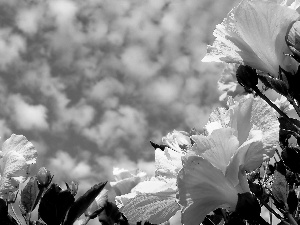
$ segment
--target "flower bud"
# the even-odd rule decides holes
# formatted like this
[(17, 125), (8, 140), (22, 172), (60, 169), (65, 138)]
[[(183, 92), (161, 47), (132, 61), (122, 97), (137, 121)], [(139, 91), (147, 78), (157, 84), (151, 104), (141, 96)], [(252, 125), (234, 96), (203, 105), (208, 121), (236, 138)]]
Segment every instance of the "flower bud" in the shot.
[(244, 219), (249, 220), (255, 220), (259, 218), (260, 217), (261, 209), (260, 205), (257, 199), (254, 194), (250, 193), (251, 192), (247, 192), (245, 193), (239, 193), (238, 196), (238, 200), (236, 208), (236, 212)]
[(240, 65), (237, 70), (236, 74), (237, 80), (243, 87), (247, 89), (251, 89), (255, 87), (258, 83), (258, 77), (255, 69), (254, 69), (249, 66)]
[(9, 192), (8, 195), (7, 199), (7, 203), (10, 204), (15, 203), (17, 196), (14, 192)]
[(288, 28), (285, 39), (286, 39), (286, 42), (291, 51), (292, 51), (294, 59), (300, 62), (300, 21), (295, 21), (291, 23)]
[(78, 190), (78, 183), (73, 181), (72, 180), (70, 190), (72, 195), (75, 196), (77, 194)]
[(41, 167), (38, 172), (37, 175), (37, 179), (39, 187), (46, 188), (48, 187), (52, 180), (52, 177), (50, 171), (45, 168), (46, 167)]

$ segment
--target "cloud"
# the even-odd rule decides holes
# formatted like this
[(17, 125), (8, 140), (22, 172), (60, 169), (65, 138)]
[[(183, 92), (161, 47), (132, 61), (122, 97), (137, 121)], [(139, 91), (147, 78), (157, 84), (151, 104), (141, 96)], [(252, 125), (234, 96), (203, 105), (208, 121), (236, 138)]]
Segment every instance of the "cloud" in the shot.
[[(125, 149), (121, 147), (118, 147), (114, 153), (113, 155), (106, 155), (102, 156), (94, 157), (95, 160), (99, 166), (99, 168), (107, 177), (105, 178), (111, 181), (114, 181), (113, 170), (116, 167), (125, 169), (130, 170), (139, 169), (145, 172), (150, 176), (154, 174), (155, 170), (155, 165), (153, 161), (152, 162), (148, 162), (141, 159), (137, 161), (135, 161), (128, 156)], [(154, 156), (154, 152), (153, 150), (153, 154)]]
[(55, 156), (49, 160), (49, 170), (50, 168), (52, 174), (56, 176), (54, 177), (59, 180), (65, 179), (68, 180), (80, 180), (85, 178), (89, 178), (95, 176), (95, 173), (93, 172), (91, 167), (87, 161), (80, 161), (83, 159), (78, 159), (74, 158), (67, 153), (68, 152), (61, 151), (57, 151), (59, 152), (56, 152)]
[(10, 118), (13, 123), (20, 129), (27, 130), (35, 129), (44, 130), (48, 128), (47, 115), (47, 109), (45, 106), (41, 105), (32, 105), (26, 102), (24, 98), (19, 94), (15, 94), (10, 96), (9, 95), (8, 102), (10, 110)]
[(23, 53), (26, 49), (26, 42), (23, 37), (19, 35), (14, 33), (13, 32), (11, 28), (3, 28), (1, 29), (0, 30), (0, 69), (4, 70), (6, 69), (8, 65), (17, 61), (20, 57), (20, 53)]
[(0, 143), (2, 144), (12, 133), (12, 132), (7, 123), (5, 119), (0, 119), (0, 139), (1, 137)]
[(127, 47), (121, 56), (122, 63), (124, 64), (124, 69), (128, 70), (127, 71), (127, 75), (132, 77), (136, 79), (146, 79), (152, 77), (157, 73), (160, 66), (159, 64), (151, 61), (146, 50), (146, 49), (143, 48), (138, 46), (130, 46), (132, 47)]
[(177, 100), (178, 100), (181, 89), (182, 84), (182, 80), (179, 78), (174, 77), (173, 79), (167, 79), (163, 77), (159, 77), (161, 78), (156, 79), (151, 82), (146, 86), (144, 91), (142, 92), (146, 99), (152, 103), (155, 104), (160, 105), (158, 104), (166, 105), (170, 104)]
[(40, 7), (34, 7), (30, 8), (24, 8), (20, 10), (19, 10), (18, 14), (16, 18), (16, 23), (19, 29), (23, 31), (23, 32), (27, 34), (32, 35), (36, 34), (39, 28), (39, 23), (41, 19), (43, 11)]
[[(49, 163), (59, 182), (68, 178), (79, 179), (82, 187), (87, 188), (102, 179), (111, 177), (112, 165), (134, 168), (138, 167), (152, 173), (154, 164), (147, 160), (153, 159), (154, 154), (150, 149), (149, 140), (160, 142), (162, 136), (174, 129), (188, 130), (193, 127), (201, 129), (205, 123), (212, 107), (218, 102), (217, 81), (221, 68), (199, 62), (206, 51), (206, 42), (211, 42), (213, 38), (212, 32), (214, 25), (222, 19), (226, 10), (231, 8), (232, 1), (189, 0), (185, 1), (155, 0), (140, 1), (66, 0), (40, 1), (1, 1), (1, 20), (6, 28), (0, 29), (0, 69), (4, 71), (0, 81), (0, 103), (4, 106), (0, 110), (0, 135), (6, 136), (12, 132), (33, 134), (35, 143), (40, 150), (43, 164), (50, 158)], [(86, 157), (87, 151), (76, 151), (88, 148), (90, 156)], [(47, 132), (35, 132), (42, 130)]]
[(52, 130), (62, 132), (67, 130), (72, 127), (74, 130), (79, 132), (83, 129), (89, 126), (93, 120), (95, 115), (95, 110), (92, 106), (88, 105), (83, 101), (82, 101), (77, 104), (68, 108), (67, 105), (57, 105), (56, 119), (52, 124)]
[(143, 112), (136, 109), (130, 106), (124, 105), (115, 110), (107, 110), (101, 118), (100, 123), (84, 130), (83, 133), (87, 138), (97, 143), (97, 144), (101, 151), (108, 151), (108, 150), (124, 141), (132, 148), (131, 151), (136, 151), (133, 149), (141, 146), (144, 142), (148, 131), (147, 126), (147, 121)]
[(91, 89), (86, 90), (87, 96), (95, 102), (99, 104), (103, 107), (110, 108), (116, 108), (119, 103), (119, 97), (117, 96), (121, 96), (126, 93), (125, 92), (126, 90), (124, 86), (121, 82), (116, 79), (112, 77), (105, 77), (93, 86), (92, 85)]
[(56, 0), (52, 1), (49, 1), (48, 3), (50, 11), (51, 14), (55, 17), (57, 25), (60, 29), (64, 29), (65, 27), (70, 25), (74, 19), (75, 16), (78, 10), (78, 8), (75, 2), (74, 1), (64, 0)]

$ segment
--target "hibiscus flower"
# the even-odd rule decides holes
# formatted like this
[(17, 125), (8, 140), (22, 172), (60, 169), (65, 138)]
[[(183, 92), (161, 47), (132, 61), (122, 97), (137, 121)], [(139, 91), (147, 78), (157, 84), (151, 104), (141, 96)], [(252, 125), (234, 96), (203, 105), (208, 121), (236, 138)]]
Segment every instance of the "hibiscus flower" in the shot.
[(256, 69), (266, 72), (275, 77), (278, 77), (279, 67), (287, 71), (294, 72), (297, 70), (297, 62), (288, 55), (292, 54), (285, 41), (285, 36), (290, 24), (298, 18), (299, 14), (296, 10), (299, 6), (299, 1), (295, 1), (289, 6), (286, 1), (258, 0), (243, 0), (237, 7), (233, 8), (221, 24), (217, 25), (213, 34), (216, 38), (212, 46), (208, 46), (207, 52), (206, 56), (201, 60), (204, 62), (217, 62), (236, 63), (250, 66)]
[(0, 159), (3, 160), (0, 177), (0, 198), (6, 199), (10, 192), (14, 192), (19, 188), (19, 184), (23, 182), (28, 178), (29, 174), (29, 169), (30, 165), (36, 163), (37, 152), (32, 143), (27, 140), (25, 136), (12, 134), (11, 137), (4, 142), (2, 147), (2, 151), (0, 151)]
[(183, 207), (182, 212), (182, 222), (187, 225), (201, 223), (207, 214), (219, 207), (234, 211), (237, 203), (238, 193), (250, 192), (249, 187), (247, 182), (246, 173), (254, 170), (260, 166), (262, 162), (272, 157), (278, 141), (279, 131), (279, 124), (274, 110), (267, 105), (262, 99), (255, 98), (251, 95), (241, 97), (237, 102), (233, 100), (229, 101), (229, 109), (219, 108), (213, 112), (210, 116), (209, 122), (206, 127), (208, 135), (196, 135), (190, 136), (194, 144), (182, 158), (183, 163), (183, 167), (178, 176), (179, 202)]

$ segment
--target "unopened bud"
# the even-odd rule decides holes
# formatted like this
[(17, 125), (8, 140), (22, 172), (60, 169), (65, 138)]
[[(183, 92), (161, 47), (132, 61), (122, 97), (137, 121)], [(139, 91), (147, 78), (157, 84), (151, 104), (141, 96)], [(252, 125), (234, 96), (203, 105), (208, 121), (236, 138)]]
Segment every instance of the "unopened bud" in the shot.
[(238, 196), (238, 200), (236, 208), (236, 212), (244, 219), (249, 220), (255, 220), (259, 218), (260, 217), (261, 209), (260, 205), (257, 199), (254, 194), (250, 193), (251, 192), (247, 192), (245, 193), (239, 193)]
[(52, 177), (50, 171), (45, 168), (46, 167), (41, 167), (38, 172), (37, 175), (37, 179), (39, 187), (46, 188), (48, 187), (52, 180)]
[(8, 195), (7, 199), (7, 203), (10, 204), (15, 203), (17, 196), (14, 192), (9, 192)]
[(73, 181), (72, 180), (70, 190), (72, 195), (75, 196), (77, 194), (78, 190), (78, 183)]
[(286, 37), (285, 36), (286, 42), (287, 44), (293, 54), (294, 59), (298, 61), (299, 63), (300, 59), (300, 21), (293, 21), (289, 26), (287, 30)]
[(256, 70), (249, 66), (240, 65), (237, 70), (236, 74), (237, 80), (244, 88), (252, 90), (250, 89), (255, 88), (258, 83), (258, 77), (256, 71)]

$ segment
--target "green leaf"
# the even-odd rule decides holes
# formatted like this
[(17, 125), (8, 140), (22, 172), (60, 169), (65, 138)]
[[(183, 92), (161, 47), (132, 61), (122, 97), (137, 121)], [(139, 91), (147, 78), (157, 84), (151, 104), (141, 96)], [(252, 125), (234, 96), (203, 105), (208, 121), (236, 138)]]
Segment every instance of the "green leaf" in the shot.
[(148, 221), (153, 224), (159, 224), (167, 221), (180, 209), (179, 205), (174, 197), (156, 194), (150, 193), (152, 194), (148, 194), (139, 194), (128, 202), (121, 211), (126, 217), (129, 221), (129, 222)]
[(85, 212), (86, 217), (87, 216), (91, 219), (93, 219), (98, 216), (99, 213), (103, 210), (107, 203), (108, 199), (108, 191), (109, 190), (103, 189), (100, 193), (95, 199), (90, 206), (89, 206)]
[(295, 190), (291, 190), (288, 195), (287, 202), (289, 209), (289, 211), (292, 215), (295, 212), (298, 206), (298, 200), (297, 196), (295, 192)]
[(4, 202), (6, 201), (0, 198), (0, 224), (3, 225), (18, 225), (17, 221), (11, 216), (8, 213), (8, 206), (6, 202)]
[(103, 211), (102, 210), (98, 216), (98, 219), (101, 224), (109, 225), (113, 225), (119, 222), (124, 224), (128, 224), (127, 220), (123, 220), (122, 215), (118, 208), (116, 204), (111, 202), (107, 202)]
[(285, 165), (289, 167), (292, 172), (296, 173), (300, 173), (300, 164), (299, 166), (300, 158), (300, 149), (296, 147), (287, 147), (282, 151), (281, 155)]
[(99, 194), (105, 186), (107, 182), (102, 182), (100, 183), (95, 185), (90, 189), (83, 195), (77, 199), (69, 210), (65, 219), (64, 224), (65, 225), (72, 225), (75, 221), (78, 218), (82, 215), (94, 200)]
[(63, 221), (68, 210), (71, 207), (75, 200), (74, 197), (69, 190), (63, 190), (56, 184), (52, 183), (48, 190), (45, 193), (41, 200), (39, 207), (39, 215), (46, 224), (53, 225), (60, 225), (62, 221)]
[(283, 81), (281, 80), (268, 75), (263, 74), (259, 74), (259, 78), (266, 87), (274, 89), (277, 92), (282, 95), (287, 96), (288, 96), (289, 85)]
[(285, 204), (287, 203), (287, 199), (289, 191), (289, 189), (288, 184), (284, 175), (277, 170), (274, 173), (274, 181), (272, 185), (272, 191), (273, 195), (278, 202), (281, 203)]
[(36, 177), (31, 177), (30, 179), (24, 188), (21, 193), (20, 208), (25, 211), (21, 213), (23, 214), (24, 213), (28, 214), (29, 213), (34, 209), (36, 205), (34, 205), (38, 194), (39, 190)]

